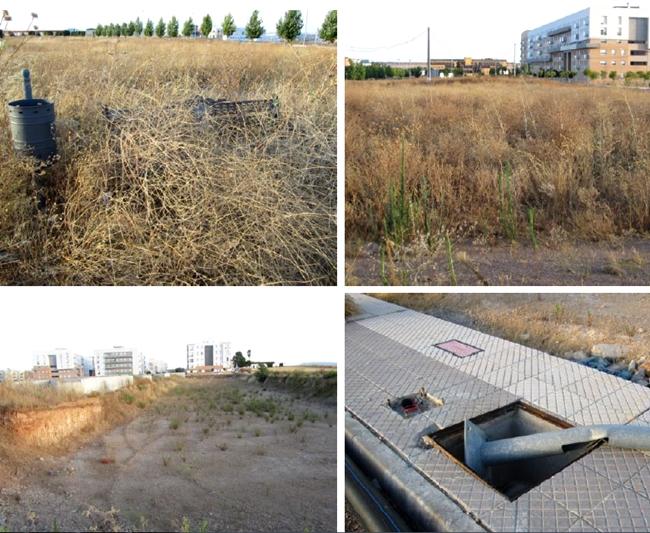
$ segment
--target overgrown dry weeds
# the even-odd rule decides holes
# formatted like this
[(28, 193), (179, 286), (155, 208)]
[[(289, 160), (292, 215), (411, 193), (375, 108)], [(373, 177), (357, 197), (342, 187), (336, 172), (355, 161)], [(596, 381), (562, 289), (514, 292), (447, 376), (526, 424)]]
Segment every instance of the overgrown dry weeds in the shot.
[[(31, 69), (35, 96), (55, 101), (60, 161), (41, 179), (51, 183), (47, 210), (38, 212), (33, 188), (32, 164), (13, 155), (6, 112), (0, 116), (0, 250), (7, 258), (0, 266), (0, 281), (9, 284), (334, 284), (336, 279), (336, 53), (334, 48), (156, 39), (43, 39), (31, 40), (2, 68), (0, 94), (3, 103), (20, 97), (19, 67)], [(215, 118), (198, 122), (181, 103), (196, 95), (234, 100), (279, 97), (280, 118), (261, 115), (240, 119)], [(112, 126), (103, 116), (100, 105), (129, 110), (128, 118)]]
[(407, 243), (424, 238), (437, 242), (444, 233), (456, 237), (506, 238), (503, 221), (510, 206), (505, 183), (499, 191), (499, 177), (511, 166), (513, 225), (519, 240), (528, 241), (528, 209), (534, 209), (534, 228), (543, 238), (560, 230), (574, 239), (606, 239), (614, 235), (646, 234), (650, 228), (650, 104), (646, 93), (621, 87), (591, 87), (540, 80), (473, 80), (429, 83), (398, 81), (346, 82), (346, 239), (349, 246), (356, 241), (379, 242), (386, 237), (385, 220), (391, 187), (399, 192), (402, 141), (404, 148), (404, 233)]

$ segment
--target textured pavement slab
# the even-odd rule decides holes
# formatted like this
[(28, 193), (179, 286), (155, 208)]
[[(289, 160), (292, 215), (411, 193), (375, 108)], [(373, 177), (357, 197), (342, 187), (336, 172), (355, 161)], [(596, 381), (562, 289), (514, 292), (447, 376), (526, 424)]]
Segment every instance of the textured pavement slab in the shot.
[[(504, 406), (521, 399), (574, 425), (611, 424), (636, 424), (650, 426), (650, 389), (566, 360), (462, 326), (378, 300), (366, 295), (352, 295), (360, 311), (346, 323), (346, 409), (421, 474), (424, 482), (431, 482), (488, 531), (650, 531), (650, 456), (639, 451), (615, 449), (604, 445), (591, 452), (512, 502), (441, 451), (420, 447), (421, 436)], [(412, 418), (402, 418), (387, 402), (422, 389), (444, 401), (444, 405), (424, 412)], [(459, 357), (436, 346), (451, 341), (460, 342), (483, 350), (469, 357)]]

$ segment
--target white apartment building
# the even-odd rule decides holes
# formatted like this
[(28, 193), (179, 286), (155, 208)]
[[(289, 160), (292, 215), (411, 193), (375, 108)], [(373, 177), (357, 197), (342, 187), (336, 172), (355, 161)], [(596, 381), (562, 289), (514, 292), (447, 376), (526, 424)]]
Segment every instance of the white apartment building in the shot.
[(592, 6), (534, 29), (523, 32), (521, 42), (521, 60), (523, 66), (528, 66), (534, 73), (542, 70), (571, 71), (580, 73), (588, 68), (594, 71), (614, 71), (621, 75), (629, 71), (635, 72), (648, 70), (648, 55), (650, 4), (643, 5), (638, 1), (621, 5), (615, 5), (611, 3)]
[(201, 343), (187, 345), (187, 370), (190, 371), (197, 369), (207, 370), (211, 371), (220, 369), (227, 370), (232, 369), (233, 365), (232, 361), (231, 346), (230, 342), (222, 342), (218, 343), (211, 341), (206, 341)]
[(142, 353), (130, 348), (119, 346), (114, 346), (113, 348), (102, 350), (96, 350), (94, 354), (94, 360), (95, 376), (101, 376), (124, 375), (141, 375), (145, 374), (145, 361)]
[(152, 358), (146, 358), (146, 370), (152, 374), (162, 374), (168, 371), (168, 366), (166, 362), (158, 359)]
[(52, 372), (80, 369), (80, 375), (85, 376), (91, 375), (93, 368), (93, 363), (92, 359), (71, 352), (65, 348), (57, 348), (50, 351), (36, 353), (33, 357), (33, 367), (50, 368)]

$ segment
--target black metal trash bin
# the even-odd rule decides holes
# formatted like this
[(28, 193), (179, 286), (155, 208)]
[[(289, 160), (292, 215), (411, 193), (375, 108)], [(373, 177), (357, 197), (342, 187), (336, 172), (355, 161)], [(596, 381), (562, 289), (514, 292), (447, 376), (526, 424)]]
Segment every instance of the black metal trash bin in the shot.
[(28, 154), (42, 160), (46, 160), (56, 155), (57, 151), (55, 135), (55, 112), (53, 103), (42, 99), (25, 99), (8, 102), (10, 125), (14, 148), (18, 152)]

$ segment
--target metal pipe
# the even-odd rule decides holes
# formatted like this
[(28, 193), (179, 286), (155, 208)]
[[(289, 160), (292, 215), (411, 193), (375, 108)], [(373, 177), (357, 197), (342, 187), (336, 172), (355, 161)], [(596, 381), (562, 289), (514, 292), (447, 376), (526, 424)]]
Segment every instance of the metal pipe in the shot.
[(465, 461), (467, 465), (479, 474), (483, 474), (486, 467), (525, 459), (532, 459), (565, 453), (567, 447), (604, 440), (612, 447), (643, 450), (650, 451), (650, 427), (622, 425), (600, 425), (570, 428), (558, 431), (543, 432), (530, 435), (490, 441), (483, 430), (468, 420), (465, 420)]
[(32, 100), (32, 89), (31, 84), (30, 73), (28, 69), (24, 68), (22, 71), (24, 91), (24, 95), (26, 100)]
[(345, 452), (365, 474), (378, 482), (383, 492), (409, 521), (414, 531), (430, 531), (447, 532), (456, 531), (485, 533), (485, 529), (476, 522), (447, 495), (439, 490), (372, 433), (366, 427), (346, 413), (345, 420)]
[(379, 491), (374, 487), (370, 481), (346, 454), (345, 461), (345, 498), (358, 515), (363, 524), (369, 533), (410, 531), (410, 527), (405, 523)]

